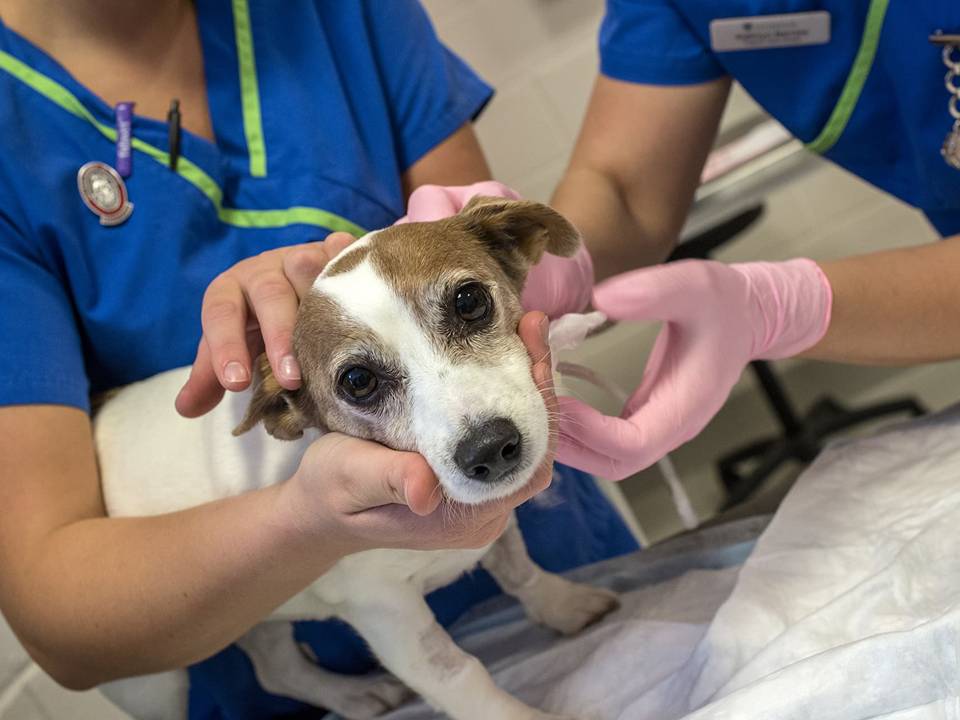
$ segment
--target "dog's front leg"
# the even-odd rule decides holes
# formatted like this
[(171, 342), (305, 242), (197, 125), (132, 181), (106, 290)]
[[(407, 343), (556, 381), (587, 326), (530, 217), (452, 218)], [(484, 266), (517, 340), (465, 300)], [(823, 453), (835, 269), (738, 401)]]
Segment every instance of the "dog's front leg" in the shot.
[(554, 717), (527, 706), (498, 687), (479, 660), (461, 650), (437, 622), (422, 596), (413, 589), (392, 586), (380, 589), (369, 589), (367, 596), (383, 598), (380, 602), (351, 603), (343, 609), (342, 617), (358, 631), (387, 669), (418, 693), (431, 705), (455, 720), (545, 720)]
[(509, 524), (506, 530), (481, 560), (482, 566), (493, 576), (504, 592), (520, 600), (529, 616), (534, 620), (566, 634), (572, 634), (600, 619), (618, 607), (619, 603), (615, 594), (607, 590), (573, 582), (553, 573), (546, 572), (529, 557), (523, 537), (514, 518)]
[(249, 657), (260, 685), (268, 692), (302, 701), (317, 707), (323, 707), (351, 720), (365, 720), (376, 717), (400, 705), (409, 695), (407, 688), (396, 679), (388, 675), (354, 676), (330, 672), (308, 659), (295, 641), (291, 622), (272, 620), (258, 624), (236, 642)]

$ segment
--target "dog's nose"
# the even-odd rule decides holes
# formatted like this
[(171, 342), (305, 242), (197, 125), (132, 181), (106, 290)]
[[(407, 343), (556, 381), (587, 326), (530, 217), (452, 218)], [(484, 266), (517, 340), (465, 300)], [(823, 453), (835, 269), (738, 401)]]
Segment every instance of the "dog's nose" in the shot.
[(513, 422), (505, 418), (496, 418), (471, 429), (457, 447), (453, 458), (458, 466), (468, 478), (485, 482), (495, 482), (517, 466), (521, 458), (521, 437), (519, 431)]

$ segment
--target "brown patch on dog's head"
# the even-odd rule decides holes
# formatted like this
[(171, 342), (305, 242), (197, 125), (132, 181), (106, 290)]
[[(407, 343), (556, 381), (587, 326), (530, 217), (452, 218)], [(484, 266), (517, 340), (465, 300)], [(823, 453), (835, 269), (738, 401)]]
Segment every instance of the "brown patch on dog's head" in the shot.
[(294, 353), (302, 370), (302, 384), (298, 390), (286, 390), (276, 380), (265, 354), (258, 357), (250, 402), (244, 419), (232, 433), (239, 436), (261, 422), (268, 433), (278, 439), (289, 440), (299, 439), (307, 428), (318, 428), (322, 431), (332, 430), (367, 439), (379, 439), (375, 420), (347, 412), (336, 398), (338, 373), (355, 361), (360, 363), (379, 349), (376, 360), (384, 368), (395, 365), (392, 358), (384, 358), (385, 353), (370, 330), (359, 325), (349, 317), (335, 301), (323, 294), (312, 292), (306, 295), (301, 303), (293, 339)]
[(362, 262), (367, 256), (369, 252), (369, 246), (364, 246), (356, 247), (348, 246), (345, 250), (336, 257), (324, 270), (324, 276), (329, 277), (350, 271)]
[(450, 302), (440, 296), (454, 291), (459, 282), (470, 279), (480, 281), (495, 295), (496, 304), (504, 311), (505, 329), (512, 335), (521, 314), (520, 297), (529, 269), (547, 252), (563, 256), (573, 256), (581, 242), (580, 234), (573, 225), (553, 209), (540, 203), (479, 196), (474, 198), (456, 215), (436, 222), (402, 224), (379, 231), (370, 240), (368, 257), (379, 273), (420, 316), (426, 319), (431, 309)]
[[(520, 201), (494, 197), (476, 196), (455, 216), (429, 223), (407, 223), (379, 231), (371, 244), (372, 259), (397, 287), (410, 284), (410, 280), (438, 275), (445, 268), (483, 268), (492, 260), (497, 262), (517, 291), (521, 290), (529, 269), (539, 261), (545, 252), (565, 257), (573, 256), (581, 244), (581, 236), (572, 224), (549, 206), (531, 201)], [(354, 267), (359, 261), (349, 264)]]

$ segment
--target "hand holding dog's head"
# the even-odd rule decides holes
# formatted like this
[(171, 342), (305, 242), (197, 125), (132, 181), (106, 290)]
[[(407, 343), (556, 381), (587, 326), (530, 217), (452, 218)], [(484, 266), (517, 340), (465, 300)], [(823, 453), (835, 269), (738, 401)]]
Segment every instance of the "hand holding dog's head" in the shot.
[(546, 409), (530, 373), (530, 360), (516, 330), (521, 316), (520, 295), (527, 271), (545, 252), (571, 254), (579, 245), (579, 234), (564, 218), (543, 204), (477, 197), (457, 216), (431, 223), (409, 223), (369, 234), (331, 262), (302, 302), (293, 342), (303, 371), (303, 387), (297, 391), (283, 390), (267, 373), (259, 380), (240, 433), (262, 420), (270, 433), (282, 438), (298, 437), (306, 427), (315, 426), (377, 441), (396, 449), (418, 451), (426, 457), (449, 496), (468, 503), (508, 496), (527, 483), (547, 452), (548, 430)]

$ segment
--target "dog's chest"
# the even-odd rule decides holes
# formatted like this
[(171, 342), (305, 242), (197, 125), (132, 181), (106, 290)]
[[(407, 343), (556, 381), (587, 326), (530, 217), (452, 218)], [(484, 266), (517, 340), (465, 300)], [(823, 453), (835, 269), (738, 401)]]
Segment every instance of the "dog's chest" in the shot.
[(421, 551), (388, 549), (372, 550), (349, 556), (341, 560), (311, 586), (311, 592), (325, 604), (334, 607), (348, 603), (362, 603), (364, 598), (382, 598), (383, 594), (399, 584), (412, 586), (424, 594), (447, 585), (475, 567), (490, 547), (477, 549)]
[(198, 419), (189, 420), (177, 415), (172, 400), (189, 375), (189, 367), (169, 371), (124, 388), (108, 402), (94, 419), (94, 428), (103, 492), (108, 514), (112, 516), (147, 516), (176, 511), (280, 482), (292, 475), (308, 445), (319, 433), (309, 430), (301, 440), (291, 442), (276, 440), (262, 431), (248, 433), (237, 439), (230, 432), (241, 421), (250, 392), (228, 393), (214, 410)]

